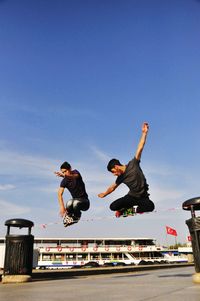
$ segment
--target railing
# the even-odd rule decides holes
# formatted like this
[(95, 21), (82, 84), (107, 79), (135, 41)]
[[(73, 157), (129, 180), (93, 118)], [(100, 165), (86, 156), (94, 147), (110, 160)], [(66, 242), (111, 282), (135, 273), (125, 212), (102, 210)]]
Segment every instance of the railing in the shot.
[(153, 252), (158, 251), (158, 253), (161, 249), (155, 246), (148, 246), (144, 245), (134, 246), (128, 245), (124, 246), (119, 245), (114, 246), (106, 245), (102, 246), (98, 246), (94, 245), (95, 246), (78, 246), (80, 247), (74, 246), (63, 246), (65, 247), (59, 246), (55, 247), (49, 246), (40, 248), (40, 252), (44, 253), (85, 253), (89, 252), (90, 253), (101, 252), (103, 253), (110, 252), (114, 253), (119, 252), (124, 252), (122, 253), (129, 252), (148, 252), (152, 251)]

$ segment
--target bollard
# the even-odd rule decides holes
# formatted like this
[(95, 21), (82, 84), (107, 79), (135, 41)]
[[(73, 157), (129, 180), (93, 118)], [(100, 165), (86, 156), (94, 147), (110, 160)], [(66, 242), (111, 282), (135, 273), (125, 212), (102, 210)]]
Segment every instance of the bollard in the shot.
[[(5, 222), (5, 226), (7, 226), (6, 243), (5, 253), (4, 270), (2, 279), (2, 283), (9, 283), (24, 282), (31, 281), (33, 260), (33, 252), (34, 236), (31, 235), (31, 229), (34, 224), (33, 222), (25, 219), (10, 219)], [(24, 228), (28, 228), (28, 235), (22, 235), (10, 234), (10, 227)]]
[(198, 283), (200, 283), (200, 217), (196, 217), (195, 211), (200, 209), (200, 197), (196, 197), (188, 200), (183, 203), (182, 205), (182, 209), (191, 211), (191, 219), (186, 220), (186, 223), (189, 229), (189, 231), (191, 236), (193, 255), (194, 259), (195, 271), (196, 272), (193, 276), (193, 282)]

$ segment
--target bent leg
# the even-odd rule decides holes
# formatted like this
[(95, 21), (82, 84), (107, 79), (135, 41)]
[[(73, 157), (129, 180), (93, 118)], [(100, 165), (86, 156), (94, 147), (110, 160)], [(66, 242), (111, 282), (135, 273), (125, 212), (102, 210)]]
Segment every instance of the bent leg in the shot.
[(155, 208), (155, 206), (153, 202), (149, 199), (140, 199), (142, 200), (138, 201), (137, 213), (150, 212), (152, 212)]
[(138, 204), (135, 204), (134, 199), (134, 198), (129, 195), (125, 195), (125, 196), (116, 200), (110, 204), (110, 209), (113, 211), (121, 211), (125, 209), (127, 209), (134, 206)]
[(72, 199), (70, 200), (66, 203), (66, 208), (67, 212), (71, 214), (72, 212), (73, 214), (73, 201), (75, 200)]
[(81, 211), (87, 211), (89, 208), (90, 204), (88, 199), (74, 199), (73, 202), (73, 213), (78, 217), (82, 216), (81, 215)]
[(124, 209), (128, 209), (134, 206), (137, 206), (137, 213), (147, 212), (151, 212), (153, 211), (155, 207), (153, 202), (148, 198), (140, 199), (135, 198), (129, 195), (125, 195), (125, 196), (116, 200), (112, 203), (111, 202), (110, 209), (113, 211), (123, 211)]

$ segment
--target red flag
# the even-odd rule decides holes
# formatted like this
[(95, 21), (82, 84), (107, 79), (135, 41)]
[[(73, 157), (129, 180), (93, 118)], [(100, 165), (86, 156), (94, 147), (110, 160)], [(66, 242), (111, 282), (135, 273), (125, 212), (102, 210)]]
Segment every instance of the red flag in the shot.
[(166, 226), (166, 228), (167, 234), (175, 236), (177, 236), (177, 234), (176, 230), (170, 227)]

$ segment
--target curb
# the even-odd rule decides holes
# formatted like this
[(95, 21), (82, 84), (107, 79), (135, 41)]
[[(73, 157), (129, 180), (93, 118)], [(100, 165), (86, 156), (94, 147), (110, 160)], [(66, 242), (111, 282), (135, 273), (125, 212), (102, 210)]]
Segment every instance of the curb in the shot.
[(88, 268), (61, 270), (47, 270), (41, 270), (43, 271), (34, 270), (32, 276), (32, 280), (49, 280), (62, 279), (66, 278), (87, 276), (94, 275), (112, 274), (117, 273), (132, 273), (140, 271), (154, 270), (159, 269), (167, 269), (181, 267), (185, 267), (194, 266), (194, 264), (190, 264), (186, 263), (188, 264), (173, 264), (147, 265), (135, 266), (123, 267), (108, 267)]
[[(43, 281), (47, 280), (68, 279), (74, 277), (81, 277), (95, 275), (117, 274), (118, 273), (132, 273), (141, 271), (145, 271), (152, 270), (177, 268), (194, 266), (194, 264), (192, 263), (187, 263), (179, 264), (181, 263), (177, 264), (170, 264), (148, 265), (135, 266), (121, 267), (109, 267), (87, 268), (75, 269), (59, 270), (33, 270), (33, 272), (31, 278), (32, 281)], [(3, 270), (0, 276), (2, 279)]]

